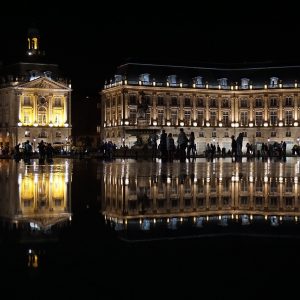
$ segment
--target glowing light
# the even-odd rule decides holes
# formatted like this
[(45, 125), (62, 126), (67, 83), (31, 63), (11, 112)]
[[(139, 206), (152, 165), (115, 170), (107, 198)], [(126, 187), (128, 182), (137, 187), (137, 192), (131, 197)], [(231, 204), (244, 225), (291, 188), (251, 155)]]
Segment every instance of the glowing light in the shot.
[(33, 125), (35, 126), (33, 127), (37, 127), (38, 125), (39, 124), (35, 122)]
[(156, 86), (156, 82), (154, 80), (153, 82), (153, 86)]
[(184, 126), (184, 122), (181, 121), (180, 124), (180, 126)]
[(155, 119), (153, 122), (154, 127), (155, 126), (157, 126), (157, 121)]
[(265, 84), (264, 87), (264, 89), (267, 89), (267, 84)]
[(209, 127), (210, 127), (210, 123), (208, 122), (206, 122), (206, 126)]
[(299, 123), (297, 122), (299, 121), (295, 121), (294, 124), (295, 127), (298, 126)]
[[(171, 124), (170, 120), (169, 122), (168, 120), (166, 124), (168, 125), (166, 126), (168, 126), (172, 125)], [(182, 124), (181, 126), (183, 126)]]
[(21, 127), (23, 125), (22, 122), (18, 122), (18, 126)]
[(182, 89), (183, 85), (180, 81), (180, 86)]
[(125, 121), (125, 125), (129, 125), (129, 121), (127, 121), (129, 120)]
[(64, 127), (69, 127), (69, 125), (70, 124), (66, 123), (65, 122)]
[(264, 127), (268, 127), (268, 122), (264, 122)]
[(253, 88), (252, 84), (251, 83), (249, 87), (251, 91)]
[(194, 82), (193, 84), (193, 88), (196, 88), (196, 84)]
[(197, 121), (193, 122), (193, 126), (196, 127), (197, 126), (197, 122), (195, 122)]
[(219, 127), (222, 127), (223, 126), (221, 121), (220, 123), (219, 121)]
[(53, 124), (51, 123), (49, 123), (49, 127), (53, 127)]
[(283, 126), (283, 122), (281, 121), (277, 124), (281, 127)]
[(249, 127), (253, 127), (254, 125), (251, 121), (249, 124)]

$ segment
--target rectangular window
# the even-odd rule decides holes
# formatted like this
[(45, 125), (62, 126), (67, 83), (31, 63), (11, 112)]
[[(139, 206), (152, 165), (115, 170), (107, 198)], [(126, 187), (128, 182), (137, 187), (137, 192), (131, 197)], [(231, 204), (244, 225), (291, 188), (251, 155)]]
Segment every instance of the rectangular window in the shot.
[(291, 137), (291, 131), (286, 131), (286, 137)]
[(276, 131), (271, 131), (271, 137), (276, 137)]
[(293, 112), (291, 111), (285, 111), (285, 125), (287, 126), (292, 125), (293, 119)]
[(217, 108), (217, 100), (215, 98), (211, 98), (210, 101), (210, 107), (213, 108)]
[(191, 124), (191, 111), (187, 110), (185, 110), (184, 113), (184, 122), (185, 126), (190, 126)]
[(204, 131), (200, 131), (199, 133), (199, 137), (204, 137)]
[(261, 132), (260, 131), (256, 131), (256, 137), (261, 137)]
[(172, 126), (176, 126), (177, 124), (178, 114), (177, 110), (172, 110), (171, 113), (171, 124)]
[(240, 118), (240, 122), (241, 126), (247, 126), (248, 124), (248, 113), (247, 111), (243, 111), (242, 113), (241, 111)]
[(136, 105), (137, 103), (137, 99), (135, 94), (130, 94), (129, 97), (129, 105)]
[(247, 108), (248, 106), (248, 101), (245, 97), (244, 99), (241, 99), (240, 102), (240, 107), (243, 108)]
[(222, 101), (222, 108), (229, 108), (230, 106), (229, 107), (229, 102), (228, 98), (223, 98)]
[(158, 111), (158, 115), (157, 122), (158, 120), (158, 125), (164, 125), (164, 111), (163, 109), (159, 109)]
[(285, 99), (285, 106), (293, 106), (293, 98), (291, 96), (287, 96)]
[(25, 137), (30, 137), (30, 132), (31, 131), (27, 130), (25, 132)]
[(224, 132), (224, 137), (228, 137), (227, 138), (229, 137), (229, 132), (227, 131)]
[(59, 131), (56, 132), (56, 137), (59, 138), (61, 138), (61, 132)]
[(25, 112), (24, 113), (24, 117), (23, 115), (24, 119), (23, 122), (25, 124), (29, 124), (30, 122), (30, 117), (29, 113)]
[(191, 99), (187, 97), (186, 97), (184, 101), (184, 105), (187, 106), (191, 106)]
[(212, 131), (212, 138), (216, 138), (216, 131)]
[(130, 125), (135, 125), (136, 121), (136, 109), (130, 109), (129, 116), (129, 121)]
[(270, 114), (270, 125), (272, 126), (276, 126), (277, 124), (277, 111), (271, 111)]
[(257, 111), (255, 117), (255, 122), (256, 126), (262, 126), (263, 124), (263, 112), (261, 111)]
[(197, 113), (197, 122), (199, 126), (204, 126), (204, 111), (202, 110), (198, 110)]
[(227, 126), (225, 127), (229, 126), (229, 113), (227, 112), (223, 112), (222, 115), (222, 122), (223, 126)]
[(243, 137), (247, 137), (247, 131), (243, 132), (242, 131)]
[(217, 122), (216, 111), (211, 111), (210, 114), (210, 120), (211, 126), (217, 126)]
[(59, 107), (61, 107), (61, 98), (55, 98), (54, 101), (54, 106)]
[(278, 99), (274, 97), (273, 97), (271, 98), (270, 99), (270, 107), (277, 107), (278, 105)]
[(178, 106), (177, 97), (176, 96), (172, 96), (171, 99), (171, 106)]
[(198, 97), (197, 100), (197, 106), (200, 107), (204, 107), (204, 99), (200, 97)]
[(164, 104), (164, 97), (160, 95), (159, 97), (158, 95), (157, 102), (157, 106), (163, 106)]
[(263, 107), (263, 102), (261, 98), (256, 98), (255, 101), (255, 107), (259, 108)]
[(31, 100), (29, 96), (25, 96), (24, 99), (24, 106), (31, 106)]

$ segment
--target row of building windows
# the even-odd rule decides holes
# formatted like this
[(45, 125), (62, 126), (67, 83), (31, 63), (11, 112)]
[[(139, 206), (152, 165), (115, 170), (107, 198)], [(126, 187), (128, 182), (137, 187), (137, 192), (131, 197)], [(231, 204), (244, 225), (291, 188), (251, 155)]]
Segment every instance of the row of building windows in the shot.
[[(220, 98), (215, 97), (211, 97), (206, 101), (205, 98), (197, 97), (195, 103), (196, 107), (206, 107), (206, 103), (208, 104), (208, 107), (213, 107), (218, 108), (219, 106), (222, 108), (231, 108), (231, 99), (222, 97)], [(156, 106), (164, 106), (168, 104), (168, 103), (172, 106), (178, 106), (180, 102), (177, 96), (171, 96), (169, 103), (163, 96), (158, 96), (156, 102)], [(112, 101), (108, 98), (106, 102), (106, 107), (122, 106), (121, 97), (118, 97), (118, 102), (116, 102), (116, 98), (113, 96)], [(279, 107), (280, 103), (280, 98), (271, 96), (268, 100), (268, 107)], [(281, 105), (290, 107), (294, 106), (293, 96), (286, 96)], [(247, 98), (238, 99), (239, 107), (242, 108), (246, 108), (250, 107), (250, 100)], [(129, 94), (129, 105), (137, 105), (138, 101), (138, 96), (134, 94)], [(264, 102), (263, 98), (256, 98), (253, 103), (254, 107), (260, 108), (264, 107)], [(187, 107), (192, 106), (193, 102), (190, 97), (185, 97), (183, 100), (183, 106)], [(150, 106), (153, 105), (154, 101), (151, 101), (151, 95), (146, 95), (143, 100)]]
[[(184, 126), (210, 126), (215, 127), (220, 126), (230, 127), (232, 121), (230, 117), (230, 112), (226, 111), (219, 112), (215, 111), (209, 111), (209, 119), (205, 120), (205, 110), (197, 110), (196, 115), (196, 119), (192, 120), (191, 116), (192, 112), (189, 110), (185, 110), (183, 120), (179, 120), (178, 114), (178, 110), (170, 110), (170, 120), (166, 120), (165, 115), (165, 109), (157, 109), (157, 119), (155, 120), (157, 125)], [(289, 110), (285, 110), (283, 113), (283, 120), (279, 120), (278, 111), (274, 110), (269, 112), (268, 117), (268, 121), (265, 120), (263, 111), (256, 111), (254, 114), (254, 126), (264, 126), (267, 121), (269, 126), (293, 126), (294, 120), (293, 111)], [(107, 112), (107, 125), (110, 126), (122, 125), (122, 111), (118, 110), (118, 117), (116, 120), (116, 114), (114, 110), (111, 111), (111, 117), (109, 109)], [(249, 126), (249, 111), (240, 111), (239, 126)], [(129, 108), (129, 125), (135, 125), (137, 122), (137, 108)], [(151, 124), (151, 113), (149, 110), (145, 116), (149, 126)], [(205, 124), (209, 121), (209, 125)], [(219, 117), (221, 113), (221, 120)], [(184, 124), (180, 124), (182, 121)]]
[[(27, 96), (26, 95), (23, 99), (23, 106), (28, 106), (32, 107), (33, 105), (33, 101), (34, 101), (31, 97)], [(52, 104), (52, 106), (57, 107), (61, 107), (62, 105), (62, 99), (60, 98), (54, 98)], [(42, 97), (38, 99), (38, 105), (45, 105), (46, 101), (46, 98)]]
[[(40, 138), (47, 138), (49, 133), (47, 131), (43, 130), (39, 132), (37, 137)], [(26, 130), (24, 134), (24, 137), (31, 137), (31, 133), (30, 130)], [(56, 131), (55, 133), (55, 137), (60, 138), (62, 137), (62, 133), (60, 131)]]

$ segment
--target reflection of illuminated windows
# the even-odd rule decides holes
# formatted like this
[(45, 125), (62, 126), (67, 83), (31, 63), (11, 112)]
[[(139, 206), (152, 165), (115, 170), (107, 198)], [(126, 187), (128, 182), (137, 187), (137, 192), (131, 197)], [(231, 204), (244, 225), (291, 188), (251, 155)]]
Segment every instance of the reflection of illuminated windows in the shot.
[(33, 200), (24, 200), (24, 201), (23, 204), (24, 202), (24, 207), (33, 207)]
[(273, 192), (277, 192), (277, 184), (274, 180), (272, 181), (271, 182), (270, 187), (270, 191)]
[(215, 197), (210, 197), (210, 205), (212, 206), (216, 206), (217, 202), (217, 198)]
[(241, 205), (247, 205), (248, 203), (248, 197), (246, 196), (242, 196), (241, 195), (240, 200)]
[(241, 185), (241, 192), (247, 192), (248, 190), (248, 182), (246, 180), (242, 180), (241, 183), (240, 187)]
[(293, 197), (286, 197), (285, 200), (285, 205), (288, 206), (292, 206), (293, 204)]
[(197, 206), (204, 206), (204, 198), (197, 198)]
[(278, 201), (277, 198), (278, 197), (270, 197), (270, 205), (273, 206), (277, 206)]
[(164, 208), (165, 201), (163, 200), (165, 199), (160, 199), (157, 201), (158, 207), (159, 208)]
[(190, 207), (191, 205), (191, 199), (189, 198), (185, 199), (184, 198), (184, 203), (185, 207)]
[(176, 208), (178, 204), (178, 200), (177, 199), (173, 199), (172, 198), (171, 203), (172, 208)]
[(263, 190), (263, 184), (261, 180), (257, 180), (256, 183), (256, 192), (262, 192)]
[(292, 192), (293, 190), (293, 182), (291, 180), (287, 180), (285, 187), (285, 191), (288, 192)]
[(255, 200), (255, 204), (259, 206), (262, 205), (263, 201), (263, 198), (261, 197), (256, 197)]
[(228, 205), (229, 203), (229, 197), (222, 197), (222, 201), (223, 205)]
[(60, 199), (56, 199), (54, 200), (54, 204), (57, 208), (58, 207), (62, 206), (62, 200)]

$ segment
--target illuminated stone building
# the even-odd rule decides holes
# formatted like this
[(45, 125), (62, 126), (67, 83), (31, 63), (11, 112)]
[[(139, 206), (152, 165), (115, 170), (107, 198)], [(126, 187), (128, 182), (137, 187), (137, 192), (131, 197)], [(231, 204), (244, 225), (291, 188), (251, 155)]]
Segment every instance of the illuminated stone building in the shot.
[(102, 211), (106, 218), (112, 220), (122, 228), (126, 225), (131, 224), (149, 225), (153, 226), (158, 222), (167, 224), (173, 220), (180, 224), (187, 221), (208, 223), (218, 221), (222, 226), (228, 221), (233, 219), (246, 225), (259, 220), (271, 225), (279, 225), (283, 222), (298, 222), (300, 215), (300, 197), (299, 168), (297, 163), (285, 166), (284, 164), (274, 164), (270, 162), (251, 161), (246, 164), (232, 164), (230, 160), (222, 160), (215, 164), (204, 161), (194, 164), (184, 164), (176, 162), (166, 165), (144, 161), (137, 165), (128, 163), (116, 164), (106, 164), (102, 173), (103, 184)]
[(118, 145), (126, 144), (131, 147), (136, 140), (136, 136), (131, 133), (139, 127), (137, 114), (138, 104), (142, 99), (149, 105), (145, 116), (147, 128), (157, 130), (158, 134), (163, 128), (175, 136), (175, 142), (181, 126), (189, 136), (190, 132), (195, 132), (198, 153), (203, 151), (207, 143), (217, 143), (228, 150), (231, 146), (231, 135), (237, 137), (240, 132), (244, 132), (243, 151), (247, 142), (254, 145), (259, 149), (262, 143), (271, 143), (285, 141), (289, 152), (294, 144), (299, 144), (300, 106), (300, 90), (298, 82), (300, 71), (300, 66), (279, 66), (267, 65), (232, 67), (216, 67), (206, 66), (198, 67), (128, 63), (119, 67), (114, 78), (110, 82), (105, 84), (102, 94), (102, 116), (103, 140), (110, 140)]
[(45, 62), (44, 52), (40, 50), (40, 37), (37, 29), (30, 29), (28, 32), (28, 42), (26, 56), (22, 62), (4, 65), (0, 69), (0, 147), (7, 147), (11, 149), (18, 143), (22, 144), (28, 140), (32, 143), (34, 150), (36, 150), (37, 144), (42, 140), (47, 143), (51, 143), (55, 146), (68, 148), (70, 144), (71, 128), (71, 87), (70, 82), (63, 78), (59, 72), (58, 65)]

